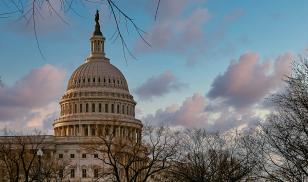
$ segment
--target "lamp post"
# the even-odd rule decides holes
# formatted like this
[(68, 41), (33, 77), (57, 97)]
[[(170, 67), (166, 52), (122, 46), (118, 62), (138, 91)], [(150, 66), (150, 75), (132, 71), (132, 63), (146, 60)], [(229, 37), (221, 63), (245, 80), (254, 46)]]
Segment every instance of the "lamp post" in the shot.
[(39, 182), (42, 180), (40, 179), (41, 175), (41, 157), (43, 156), (43, 152), (40, 147), (37, 152), (37, 154), (39, 162), (39, 167), (38, 165), (39, 169), (38, 173), (39, 171), (38, 176), (38, 182)]

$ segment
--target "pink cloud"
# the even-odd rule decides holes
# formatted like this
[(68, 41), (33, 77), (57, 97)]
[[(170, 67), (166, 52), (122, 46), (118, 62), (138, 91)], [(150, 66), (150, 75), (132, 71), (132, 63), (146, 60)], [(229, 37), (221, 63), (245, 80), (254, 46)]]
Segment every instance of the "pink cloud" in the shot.
[(0, 87), (0, 122), (20, 122), (29, 117), (34, 113), (38, 113), (37, 110), (46, 106), (53, 102), (57, 101), (64, 92), (64, 86), (65, 70), (55, 67), (51, 65), (45, 65), (43, 66), (32, 70), (26, 75), (15, 83), (13, 86), (6, 86)]
[(155, 112), (155, 114), (150, 114), (144, 117), (142, 120), (149, 123), (154, 124), (168, 124), (174, 126), (178, 126), (204, 128), (210, 131), (226, 131), (230, 129), (236, 128), (244, 124), (246, 128), (254, 125), (261, 120), (259, 116), (255, 113), (257, 112), (251, 110), (239, 111), (234, 110), (227, 106), (223, 105), (210, 109), (206, 109), (211, 106), (210, 101), (204, 96), (199, 93), (194, 93), (191, 97), (187, 97), (180, 106), (176, 106), (172, 105), (164, 109), (160, 109)]
[(216, 77), (212, 84), (212, 89), (208, 92), (207, 96), (212, 99), (216, 99), (218, 98), (222, 99), (227, 103), (233, 106), (238, 107), (244, 107), (252, 105), (257, 103), (265, 97), (272, 91), (276, 89), (282, 82), (283, 77), (289, 74), (291, 70), (292, 55), (289, 53), (284, 54), (278, 57), (273, 64), (270, 60), (259, 63), (259, 55), (256, 53), (246, 53), (241, 56), (237, 62), (230, 64), (225, 73)]

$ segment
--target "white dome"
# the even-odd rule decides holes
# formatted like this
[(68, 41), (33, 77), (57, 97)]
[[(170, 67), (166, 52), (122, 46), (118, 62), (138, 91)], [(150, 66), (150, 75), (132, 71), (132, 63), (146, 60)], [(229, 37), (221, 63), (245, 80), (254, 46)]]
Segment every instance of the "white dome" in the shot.
[(91, 87), (108, 88), (114, 88), (123, 89), (127, 91), (128, 91), (128, 88), (126, 80), (121, 71), (111, 64), (106, 60), (96, 60), (94, 61), (90, 61), (83, 64), (76, 69), (73, 73), (68, 83), (67, 90), (79, 88)]

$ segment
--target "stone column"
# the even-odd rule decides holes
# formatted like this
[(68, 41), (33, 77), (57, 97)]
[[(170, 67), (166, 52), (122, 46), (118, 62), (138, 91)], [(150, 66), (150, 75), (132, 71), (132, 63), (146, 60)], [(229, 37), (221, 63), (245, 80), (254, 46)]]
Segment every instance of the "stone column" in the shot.
[(88, 136), (91, 136), (91, 130), (90, 125), (87, 125), (88, 132)]

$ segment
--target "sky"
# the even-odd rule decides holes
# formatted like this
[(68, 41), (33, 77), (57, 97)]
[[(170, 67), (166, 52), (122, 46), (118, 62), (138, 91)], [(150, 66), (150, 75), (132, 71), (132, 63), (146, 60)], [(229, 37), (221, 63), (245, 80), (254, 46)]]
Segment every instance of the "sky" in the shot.
[[(130, 91), (137, 103), (136, 110), (136, 117), (144, 122), (157, 125), (162, 124), (172, 126), (205, 128), (210, 131), (226, 131), (233, 128), (240, 129), (252, 128), (264, 120), (271, 111), (267, 98), (284, 87), (283, 78), (291, 73), (291, 62), (300, 54), (306, 51), (308, 43), (308, 13), (306, 9), (308, 2), (303, 0), (292, 1), (282, 0), (162, 0), (155, 20), (156, 0), (141, 0), (115, 1), (119, 7), (133, 19), (137, 26), (144, 30), (143, 38), (151, 45), (149, 46), (139, 37), (132, 24), (125, 25), (122, 17), (120, 26), (129, 49), (135, 58), (129, 56), (127, 50), (125, 58), (121, 42), (113, 37), (116, 27), (105, 0), (100, 3), (92, 3), (84, 1), (74, 1), (69, 7), (63, 6), (56, 0), (52, 4), (57, 13), (44, 4), (38, 7), (39, 11), (35, 16), (38, 42), (37, 44), (33, 29), (33, 21), (28, 21), (18, 13), (2, 14), (6, 12), (14, 12), (17, 8), (6, 0), (0, 2), (0, 77), (0, 128), (7, 128), (20, 131), (37, 128), (51, 134), (53, 120), (59, 116), (59, 101), (66, 89), (67, 81), (74, 70), (83, 63), (90, 51), (89, 39), (94, 29), (94, 10), (99, 9), (101, 13), (100, 23), (103, 33), (106, 38), (105, 51), (112, 64), (119, 68), (126, 77)], [(29, 1), (23, 0), (23, 7), (27, 8)]]

